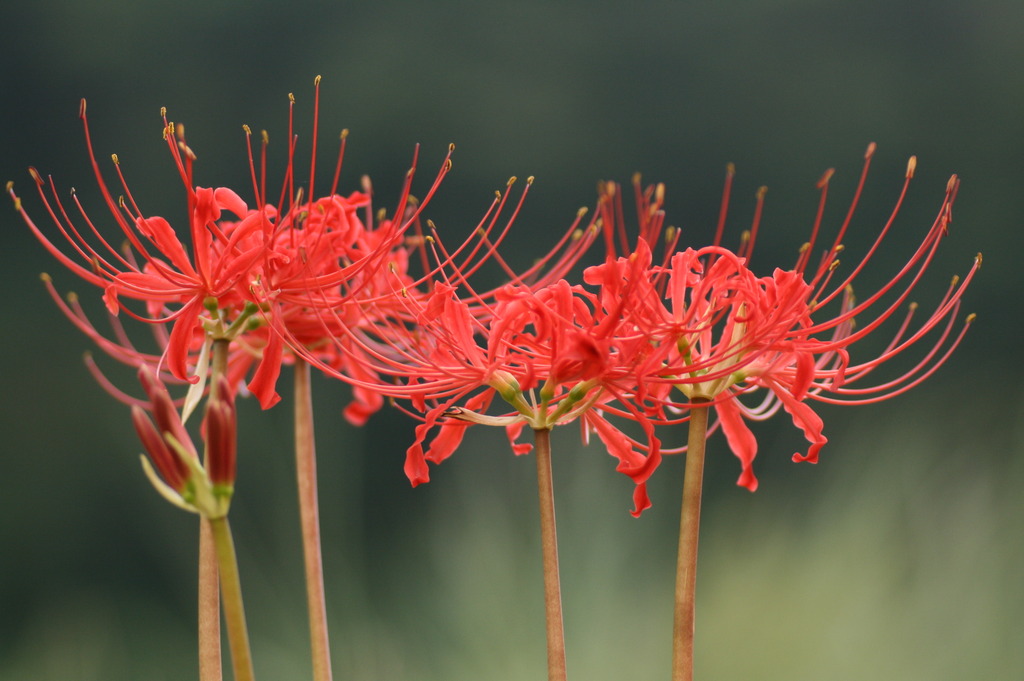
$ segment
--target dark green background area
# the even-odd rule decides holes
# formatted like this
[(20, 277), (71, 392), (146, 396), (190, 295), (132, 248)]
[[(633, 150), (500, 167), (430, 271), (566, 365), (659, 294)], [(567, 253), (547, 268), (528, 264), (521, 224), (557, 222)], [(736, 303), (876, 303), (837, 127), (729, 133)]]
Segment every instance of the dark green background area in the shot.
[[(814, 219), (819, 174), (837, 168), (826, 221), (832, 229), (842, 220), (868, 141), (879, 143), (876, 162), (849, 241), (852, 250), (869, 242), (889, 213), (911, 153), (920, 159), (906, 207), (874, 265), (875, 283), (898, 269), (934, 216), (951, 172), (963, 179), (952, 228), (921, 291), (923, 307), (982, 250), (986, 265), (964, 299), (979, 319), (952, 361), (916, 391), (880, 405), (821, 409), (830, 441), (818, 466), (789, 463), (803, 439), (784, 416), (757, 426), (761, 489), (753, 495), (733, 485), (739, 467), (720, 436), (710, 439), (698, 607), (698, 675), (703, 679), (932, 681), (1024, 677), (1023, 602), (1021, 389), (1014, 373), (1021, 348), (1020, 196), (1024, 181), (1024, 5), (1000, 0), (948, 1), (499, 2), (278, 2), (79, 3), (42, 1), (4, 9), (0, 47), (0, 180), (13, 179), (31, 214), (46, 223), (26, 169), (31, 164), (78, 193), (96, 221), (110, 228), (89, 169), (77, 117), (79, 98), (87, 97), (97, 154), (117, 153), (142, 210), (181, 222), (182, 193), (162, 142), (159, 108), (187, 126), (201, 186), (231, 186), (250, 196), (242, 124), (270, 131), (275, 170), (282, 167), (288, 92), (296, 93), (302, 158), (307, 158), (314, 75), (323, 75), (320, 154), (330, 166), (335, 132), (351, 129), (343, 181), (350, 191), (369, 173), (382, 206), (395, 195), (417, 142), (426, 179), (456, 141), (455, 166), (427, 214), (452, 239), (469, 231), (510, 174), (537, 178), (507, 253), (513, 263), (529, 263), (568, 225), (602, 178), (627, 182), (635, 170), (667, 185), (667, 221), (685, 229), (684, 244), (701, 245), (711, 237), (726, 162), (738, 165), (729, 243), (748, 223), (757, 186), (770, 186), (756, 264), (790, 266)], [(37, 277), (49, 270), (61, 290), (96, 296), (49, 257), (11, 210), (3, 220), (0, 267), (3, 307), (0, 471), (0, 681), (194, 679), (194, 520), (161, 501), (144, 480), (127, 411), (95, 385), (80, 361), (90, 344), (53, 308)], [(328, 597), (336, 678), (436, 681), (542, 679), (544, 634), (532, 459), (513, 457), (501, 433), (478, 428), (426, 486), (411, 490), (400, 469), (415, 423), (392, 409), (356, 430), (340, 420), (348, 388), (318, 379), (316, 393)], [(575, 427), (553, 438), (570, 675), (581, 680), (659, 679), (668, 677), (672, 577), (682, 460), (669, 458), (651, 481), (654, 506), (638, 521), (629, 516), (631, 485), (599, 446), (581, 448)], [(285, 403), (269, 412), (244, 404), (238, 492), (232, 514), (260, 678), (309, 679), (286, 389)]]

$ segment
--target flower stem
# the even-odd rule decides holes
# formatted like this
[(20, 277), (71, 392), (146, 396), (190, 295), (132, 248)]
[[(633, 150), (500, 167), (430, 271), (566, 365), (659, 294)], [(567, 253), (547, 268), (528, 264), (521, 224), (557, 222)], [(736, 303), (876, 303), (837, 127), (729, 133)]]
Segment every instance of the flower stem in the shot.
[[(222, 662), (219, 581), (217, 562), (217, 552), (209, 521), (201, 517), (200, 524), (198, 591), (198, 629), (199, 681), (223, 681)], [(212, 346), (212, 362), (211, 371), (213, 380), (210, 384), (211, 398), (217, 389), (216, 377), (226, 372), (230, 342), (224, 339), (215, 339)]]
[(254, 681), (254, 676), (251, 652), (242, 598), (241, 586), (234, 546), (227, 517), (218, 517), (209, 521), (215, 543), (221, 581), (224, 612), (232, 660), (235, 681)]
[(297, 480), (304, 559), (312, 659), (314, 681), (330, 681), (332, 677), (327, 620), (318, 510), (317, 483), (312, 401), (309, 364), (296, 357), (295, 364), (295, 445)]
[(693, 681), (694, 626), (696, 574), (702, 484), (708, 416), (708, 407), (696, 405), (707, 400), (692, 399), (694, 405), (690, 410), (690, 417), (681, 513), (676, 579), (673, 642), (672, 681)]
[(216, 550), (213, 536), (208, 519), (200, 518), (198, 600), (199, 681), (222, 681), (222, 665), (219, 584)]
[(534, 431), (535, 435), (542, 551), (544, 579), (548, 669), (548, 681), (566, 681), (566, 667), (562, 609), (560, 587), (552, 475), (550, 440), (550, 430), (540, 429)]

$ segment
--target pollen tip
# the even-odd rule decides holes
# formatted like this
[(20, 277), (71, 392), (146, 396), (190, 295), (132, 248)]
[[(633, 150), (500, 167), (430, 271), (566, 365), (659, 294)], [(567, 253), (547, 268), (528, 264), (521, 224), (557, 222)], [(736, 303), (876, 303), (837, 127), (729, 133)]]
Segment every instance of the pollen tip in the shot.
[(40, 280), (44, 282), (48, 283), (52, 281), (52, 277), (46, 272), (42, 272), (41, 274), (40, 272)]
[(86, 98), (82, 98), (80, 101), (79, 114), (78, 114), (80, 118), (85, 118), (87, 106), (86, 102)]
[(970, 324), (974, 322), (977, 316), (976, 313), (969, 313), (965, 319), (965, 323), (969, 325)]
[(587, 214), (587, 213), (589, 209), (587, 206), (583, 206), (578, 209), (577, 213), (577, 217), (580, 218)]
[(731, 177), (735, 175), (735, 170), (736, 170), (734, 162), (728, 162), (726, 168), (726, 172), (727, 176)]
[(296, 100), (295, 101), (295, 97), (293, 93), (288, 93), (288, 97), (290, 104), (294, 104)]
[(165, 117), (167, 112), (167, 108), (165, 106), (161, 106), (160, 109), (160, 115), (161, 117)]
[(810, 242), (805, 242), (799, 247), (798, 251), (801, 255), (805, 253), (809, 250), (811, 246)]
[(495, 198), (498, 200), (500, 200), (502, 195), (500, 191), (499, 190), (495, 190)]
[(119, 159), (118, 155), (115, 153), (110, 156), (112, 160), (115, 165), (119, 165)]
[(976, 264), (980, 267), (982, 263), (982, 253), (980, 252), (976, 255), (975, 260)]
[(909, 309), (911, 312), (916, 311), (919, 305), (916, 301), (912, 301), (909, 305)]
[(453, 142), (449, 144), (449, 152), (454, 152), (455, 148), (455, 143)]
[(535, 176), (532, 175), (527, 177), (527, 184), (528, 186), (532, 185), (535, 180)]
[(835, 172), (835, 168), (828, 168), (822, 175), (819, 179), (816, 185), (817, 189), (821, 189), (827, 186), (830, 180)]
[(78, 302), (78, 297), (77, 292), (71, 291), (66, 294), (66, 298), (70, 304), (75, 304)]
[(875, 142), (870, 142), (868, 145), (864, 155), (865, 160), (872, 158), (876, 150), (877, 146)]
[(635, 185), (640, 185), (642, 178), (642, 174), (637, 170), (632, 176), (632, 183)]
[(765, 197), (768, 189), (767, 186), (761, 185), (763, 186), (759, 187), (755, 195), (756, 199), (761, 200)]
[(242, 126), (244, 133), (245, 131), (246, 136), (251, 136), (252, 132), (251, 133), (251, 129), (248, 124), (243, 124)]
[(30, 166), (28, 170), (33, 179), (39, 186), (43, 186), (43, 181), (41, 175), (35, 167)]
[(950, 192), (955, 188), (959, 181), (957, 174), (952, 174), (947, 183), (947, 191)]
[(916, 155), (910, 157), (907, 164), (906, 177), (909, 179), (913, 177), (915, 172), (917, 163), (917, 159)]
[(317, 75), (314, 79), (314, 85), (317, 86), (320, 84), (322, 77), (321, 75)]
[(427, 219), (426, 223), (429, 229), (436, 231), (436, 225), (433, 221), (432, 219)]
[(268, 130), (263, 129), (262, 131), (261, 129), (261, 136), (263, 144), (265, 145), (269, 143), (269, 135), (267, 131)]
[(507, 180), (506, 187), (510, 187), (517, 181), (517, 177), (516, 176), (512, 176)]
[(344, 140), (348, 137), (349, 133), (349, 128), (345, 128), (341, 130), (340, 135), (340, 140)]

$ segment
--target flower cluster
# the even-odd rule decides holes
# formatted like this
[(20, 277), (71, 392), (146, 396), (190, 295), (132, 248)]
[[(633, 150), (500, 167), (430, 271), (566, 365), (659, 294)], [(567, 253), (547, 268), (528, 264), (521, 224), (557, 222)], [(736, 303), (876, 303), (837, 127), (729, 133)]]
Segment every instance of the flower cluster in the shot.
[[(693, 406), (710, 407), (742, 467), (739, 483), (752, 491), (758, 485), (752, 469), (758, 443), (745, 421), (764, 419), (784, 409), (807, 437), (809, 450), (793, 459), (815, 461), (826, 440), (812, 401), (864, 403), (899, 394), (920, 382), (946, 360), (968, 326), (952, 331), (961, 297), (980, 263), (981, 257), (922, 320), (909, 300), (948, 229), (959, 180), (951, 178), (934, 222), (904, 266), (862, 301), (855, 298), (852, 288), (889, 233), (917, 163), (912, 157), (898, 201), (874, 243), (855, 267), (840, 267), (839, 256), (875, 149), (871, 144), (848, 216), (813, 265), (831, 170), (821, 179), (818, 216), (794, 266), (759, 277), (750, 266), (765, 193), (760, 190), (753, 223), (734, 252), (721, 245), (733, 172), (730, 165), (714, 244), (700, 249), (678, 248), (679, 230), (664, 227), (664, 187), (633, 184), (639, 227), (633, 238), (625, 226), (621, 186), (603, 182), (596, 211), (585, 225), (582, 210), (555, 248), (526, 272), (516, 273), (499, 254), (527, 192), (503, 220), (510, 193), (501, 193), (465, 242), (450, 250), (418, 218), (450, 167), (450, 152), (421, 202), (411, 197), (412, 169), (391, 218), (374, 219), (369, 183), (346, 196), (337, 193), (338, 172), (326, 197), (314, 198), (315, 173), (311, 170), (306, 191), (296, 188), (291, 106), (289, 110), (289, 159), (278, 203), (267, 201), (265, 132), (259, 169), (251, 156), (253, 205), (229, 188), (194, 186), (193, 155), (181, 127), (164, 119), (164, 137), (187, 192), (190, 239), (185, 243), (165, 218), (143, 214), (128, 189), (116, 155), (113, 162), (124, 194), (115, 200), (93, 153), (83, 101), (81, 112), (89, 153), (104, 200), (127, 243), (116, 250), (72, 198), (84, 228), (59, 199), (54, 184), (32, 169), (41, 199), (71, 250), (62, 249), (32, 221), (9, 190), (31, 231), (62, 264), (102, 291), (107, 308), (153, 324), (162, 340), (162, 354), (151, 355), (97, 332), (73, 297), (65, 303), (46, 282), (64, 313), (111, 355), (127, 363), (148, 365), (171, 380), (205, 383), (210, 345), (220, 339), (231, 343), (225, 370), (230, 391), (244, 381), (265, 408), (279, 400), (275, 387), (282, 363), (298, 357), (354, 385), (355, 400), (345, 413), (355, 423), (363, 423), (388, 398), (406, 400), (422, 420), (406, 459), (406, 472), (413, 485), (429, 480), (427, 462), (442, 462), (457, 448), (469, 423), (504, 426), (516, 454), (531, 448), (516, 441), (525, 425), (536, 431), (579, 420), (585, 439), (595, 434), (637, 485), (634, 514), (649, 506), (644, 485), (664, 454), (662, 429), (686, 421)], [(903, 375), (863, 387), (876, 368), (928, 338), (924, 358)], [(884, 349), (865, 360), (851, 357), (851, 348), (907, 309)], [(472, 275), (487, 261), (499, 264), (509, 281), (488, 291), (476, 290)], [(572, 283), (573, 267), (593, 244), (604, 242), (604, 260)], [(492, 414), (495, 395), (508, 407)], [(337, 166), (340, 170), (346, 136), (343, 132)], [(409, 273), (418, 253), (422, 272)], [(140, 301), (143, 311), (126, 305), (125, 300)]]
[[(474, 291), (464, 275), (436, 281), (429, 293), (407, 300), (401, 322), (389, 317), (342, 337), (371, 361), (371, 375), (384, 379), (373, 388), (408, 403), (423, 416), (404, 468), (414, 486), (429, 479), (427, 462), (439, 463), (455, 452), (469, 423), (504, 426), (516, 454), (531, 450), (516, 441), (525, 425), (539, 431), (579, 419), (585, 440), (594, 433), (636, 485), (634, 515), (650, 506), (645, 483), (664, 455), (685, 450), (664, 448), (657, 431), (688, 420), (691, 408), (713, 408), (717, 423), (742, 466), (739, 484), (753, 491), (758, 485), (752, 469), (758, 443), (745, 421), (765, 419), (784, 409), (809, 442), (809, 450), (793, 460), (815, 462), (827, 438), (811, 402), (866, 403), (900, 394), (934, 373), (960, 342), (973, 316), (954, 334), (953, 328), (963, 293), (980, 265), (980, 255), (964, 279), (956, 278), (931, 312), (918, 321), (917, 303), (906, 304), (949, 228), (958, 180), (951, 178), (935, 219), (906, 263), (869, 297), (857, 302), (853, 285), (884, 241), (901, 206), (917, 162), (911, 158), (896, 206), (865, 256), (842, 277), (839, 257), (875, 149), (871, 144), (848, 216), (813, 268), (810, 263), (820, 231), (822, 209), (794, 267), (758, 277), (749, 264), (758, 229), (764, 192), (759, 190), (754, 222), (735, 253), (720, 245), (725, 207), (714, 246), (677, 250), (678, 230), (663, 228), (663, 186), (644, 187), (634, 178), (639, 227), (633, 246), (628, 247), (619, 186), (604, 183), (596, 213), (585, 232), (604, 235), (605, 263), (585, 269), (581, 283), (571, 284), (564, 278), (531, 283), (518, 279), (485, 294)], [(879, 366), (923, 342), (923, 358), (900, 376), (863, 386)], [(892, 319), (896, 328), (882, 350), (869, 358), (851, 359), (850, 349)], [(823, 210), (831, 170), (819, 184)], [(504, 401), (506, 409), (490, 414), (495, 396)], [(654, 247), (666, 240), (665, 254), (655, 257)], [(424, 448), (428, 433), (437, 426), (439, 434)], [(725, 195), (729, 194), (733, 172), (730, 166)]]

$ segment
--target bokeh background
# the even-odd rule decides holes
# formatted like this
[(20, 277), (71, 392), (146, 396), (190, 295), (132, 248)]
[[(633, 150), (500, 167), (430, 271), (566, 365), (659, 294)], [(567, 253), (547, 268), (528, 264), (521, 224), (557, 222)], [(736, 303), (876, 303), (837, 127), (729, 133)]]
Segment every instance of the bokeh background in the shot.
[[(456, 141), (455, 169), (427, 214), (448, 234), (467, 231), (509, 175), (538, 177), (508, 253), (525, 263), (593, 199), (597, 179), (628, 181), (634, 170), (668, 185), (667, 216), (697, 245), (710, 239), (726, 162), (738, 165), (730, 234), (746, 226), (757, 186), (769, 185), (759, 262), (788, 264), (807, 234), (818, 198), (813, 184), (827, 167), (837, 167), (827, 223), (839, 224), (869, 141), (880, 147), (851, 242), (865, 242), (888, 216), (909, 154), (919, 155), (918, 173), (891, 244), (875, 263), (879, 277), (894, 270), (933, 217), (951, 172), (964, 179), (952, 231), (932, 268), (922, 304), (983, 250), (986, 265), (965, 299), (979, 319), (954, 359), (921, 388), (888, 403), (860, 408), (822, 408), (831, 441), (817, 466), (789, 462), (802, 437), (785, 419), (757, 426), (761, 488), (755, 495), (733, 485), (739, 467), (718, 436), (710, 442), (698, 602), (698, 675), (703, 679), (924, 681), (1024, 678), (1022, 460), (1020, 198), (1024, 180), (1024, 4), (993, 0), (724, 0), (717, 2), (305, 2), (181, 0), (175, 3), (38, 1), (4, 7), (0, 45), (0, 167), (41, 219), (26, 168), (33, 164), (102, 213), (76, 119), (79, 97), (87, 96), (97, 153), (117, 153), (146, 212), (181, 217), (180, 190), (160, 139), (159, 107), (187, 125), (201, 184), (248, 187), (242, 123), (284, 140), (288, 92), (295, 92), (303, 142), (308, 141), (313, 77), (323, 74), (321, 153), (329, 155), (332, 130), (352, 129), (343, 182), (353, 189), (369, 173), (384, 205), (398, 188), (416, 142), (426, 175)], [(89, 343), (53, 308), (37, 277), (50, 270), (61, 290), (86, 289), (56, 265), (10, 211), (2, 219), (0, 286), (4, 290), (0, 422), (0, 680), (194, 679), (195, 521), (158, 499), (143, 479), (127, 411), (95, 386), (80, 360)], [(348, 389), (322, 379), (316, 383), (323, 522), (336, 678), (424, 681), (543, 679), (544, 643), (533, 461), (511, 456), (501, 433), (479, 429), (426, 486), (411, 490), (400, 469), (414, 422), (392, 410), (357, 431), (339, 419)], [(682, 460), (668, 459), (652, 482), (653, 508), (637, 521), (627, 514), (631, 485), (600, 447), (581, 448), (574, 428), (554, 438), (570, 675), (578, 680), (642, 680), (668, 677), (672, 580)], [(238, 491), (232, 513), (259, 675), (265, 679), (309, 678), (287, 404), (266, 413), (246, 403)]]

